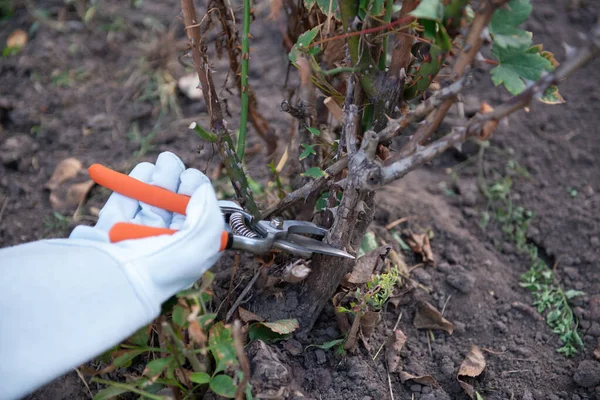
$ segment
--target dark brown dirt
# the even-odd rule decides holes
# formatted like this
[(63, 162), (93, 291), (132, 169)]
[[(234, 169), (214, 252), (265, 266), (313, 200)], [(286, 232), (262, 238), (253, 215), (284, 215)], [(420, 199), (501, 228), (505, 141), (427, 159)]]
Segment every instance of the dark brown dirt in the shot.
[[(512, 201), (536, 213), (527, 235), (555, 271), (561, 286), (585, 291), (586, 295), (573, 300), (586, 350), (570, 360), (557, 353), (558, 340), (542, 319), (511, 304), (531, 304), (531, 295), (519, 285), (520, 275), (528, 269), (528, 261), (506, 242), (497, 228), (481, 229), (478, 217), (487, 204), (474, 185), (478, 170), (473, 164), (460, 171), (458, 196), (447, 196), (439, 183), (454, 184), (444, 171), (473, 154), (467, 145), (463, 152), (452, 151), (377, 195), (374, 229), (379, 236), (393, 243), (383, 225), (405, 216), (417, 217), (404, 227), (431, 228), (435, 235), (431, 243), (437, 267), (420, 267), (412, 272), (412, 278), (429, 289), (411, 292), (397, 309), (390, 305), (369, 342), (371, 349), (342, 357), (307, 345), (339, 338), (331, 307), (325, 310), (309, 338), (296, 338), (265, 349), (250, 348), (251, 356), (267, 357), (279, 373), (279, 383), (300, 390), (313, 399), (389, 399), (391, 389), (396, 399), (466, 399), (456, 379), (458, 368), (473, 343), (483, 349), (487, 362), (486, 372), (473, 384), (486, 399), (599, 399), (598, 364), (592, 353), (600, 337), (600, 166), (598, 162), (600, 114), (600, 61), (595, 61), (559, 87), (567, 103), (559, 106), (532, 105), (530, 113), (519, 112), (502, 125), (492, 140), (493, 147), (511, 151), (511, 157), (530, 171), (531, 179), (515, 178)], [(59, 160), (76, 156), (85, 166), (98, 161), (124, 172), (140, 160), (153, 160), (160, 151), (169, 150), (179, 154), (187, 164), (204, 169), (212, 155), (208, 145), (197, 155), (198, 140), (186, 128), (193, 119), (206, 124), (205, 106), (175, 93), (182, 117), (170, 112), (160, 118), (161, 103), (156, 96), (142, 96), (151, 83), (151, 74), (163, 67), (177, 80), (185, 71), (177, 61), (184, 44), (177, 2), (145, 2), (139, 11), (116, 1), (103, 1), (91, 27), (82, 26), (73, 10), (58, 0), (40, 4), (52, 17), (70, 21), (62, 32), (42, 23), (21, 55), (0, 59), (0, 246), (7, 246), (48, 237), (65, 237), (75, 224), (71, 218), (62, 223), (54, 214), (44, 187)], [(262, 30), (257, 23), (253, 28), (252, 83), (258, 94), (263, 114), (269, 118), (284, 144), (291, 126), (288, 117), (279, 112), (279, 104), (288, 94), (283, 88), (286, 66), (277, 27)], [(526, 26), (534, 33), (534, 40), (556, 54), (558, 60), (565, 58), (564, 42), (575, 47), (597, 19), (600, 11), (597, 2), (565, 1), (550, 2), (534, 1), (534, 14)], [(373, 360), (379, 346), (385, 342), (401, 313), (399, 326), (409, 338), (402, 352), (403, 369), (416, 375), (431, 374), (440, 385), (432, 388), (409, 381), (401, 384), (398, 374), (387, 375), (383, 354)], [(412, 326), (415, 299), (424, 299), (437, 306), (456, 327), (452, 336), (436, 330), (433, 338)], [(84, 385), (73, 373), (43, 388), (31, 397), (36, 399), (89, 398)], [(498, 103), (508, 97), (502, 89), (494, 89), (487, 73), (475, 73), (476, 84), (465, 94), (475, 102)], [(256, 180), (267, 183), (263, 144), (251, 129), (250, 140), (259, 150), (248, 152), (249, 168)], [(21, 7), (12, 18), (0, 24), (1, 43), (15, 28), (29, 29), (35, 20)], [(96, 188), (80, 214), (93, 221), (93, 207), (101, 207), (109, 192)], [(506, 154), (488, 152), (485, 168), (502, 170), (508, 160)], [(140, 152), (140, 141), (131, 136), (135, 123), (143, 135), (156, 131), (150, 147)], [(236, 124), (237, 96), (224, 91), (220, 94), (229, 99), (230, 123)], [(222, 263), (216, 282), (228, 282), (227, 262)], [(222, 61), (215, 63), (216, 75), (223, 79), (226, 68)], [(269, 387), (268, 377), (262, 376), (258, 386)], [(215, 181), (224, 196), (227, 190), (221, 181)], [(207, 172), (215, 178), (215, 162)], [(175, 37), (166, 36), (170, 26)]]

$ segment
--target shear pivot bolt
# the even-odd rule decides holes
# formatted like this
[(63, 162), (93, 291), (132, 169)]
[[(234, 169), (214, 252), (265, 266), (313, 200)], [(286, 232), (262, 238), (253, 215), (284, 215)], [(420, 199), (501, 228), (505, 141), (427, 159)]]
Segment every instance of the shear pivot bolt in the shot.
[(274, 217), (274, 218), (270, 220), (270, 223), (271, 227), (278, 229), (282, 229), (283, 227), (283, 221), (282, 219), (278, 217)]

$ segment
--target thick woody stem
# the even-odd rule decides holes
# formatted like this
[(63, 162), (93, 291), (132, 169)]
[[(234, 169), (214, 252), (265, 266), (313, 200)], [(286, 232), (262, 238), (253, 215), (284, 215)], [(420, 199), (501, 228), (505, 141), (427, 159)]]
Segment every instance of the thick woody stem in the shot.
[[(483, 0), (480, 4), (471, 25), (466, 38), (465, 43), (453, 67), (451, 78), (458, 81), (468, 70), (479, 52), (484, 40), (483, 30), (488, 26), (496, 9), (504, 5), (508, 0)], [(411, 139), (394, 157), (395, 160), (403, 158), (413, 153), (419, 145), (424, 144), (426, 140), (430, 138), (444, 118), (446, 114), (454, 102), (456, 98), (450, 98), (443, 103), (427, 117), (426, 121), (414, 134)]]

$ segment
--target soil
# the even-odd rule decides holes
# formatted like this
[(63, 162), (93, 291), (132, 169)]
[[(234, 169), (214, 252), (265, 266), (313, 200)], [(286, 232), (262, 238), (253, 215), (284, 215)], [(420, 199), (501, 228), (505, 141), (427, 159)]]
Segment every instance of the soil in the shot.
[[(410, 217), (403, 229), (430, 229), (434, 234), (431, 244), (437, 265), (414, 268), (410, 277), (424, 287), (407, 294), (397, 308), (389, 304), (366, 348), (361, 344), (357, 353), (341, 356), (309, 345), (340, 337), (331, 306), (325, 309), (309, 337), (294, 338), (271, 346), (252, 345), (248, 350), (254, 366), (256, 389), (282, 385), (311, 399), (382, 399), (394, 394), (394, 399), (467, 399), (457, 380), (457, 370), (473, 344), (483, 349), (487, 364), (484, 374), (471, 382), (486, 399), (600, 399), (600, 366), (593, 354), (600, 337), (600, 177), (598, 128), (600, 124), (600, 61), (596, 61), (559, 86), (566, 104), (553, 106), (538, 104), (509, 118), (494, 135), (491, 146), (504, 152), (487, 152), (485, 170), (503, 170), (510, 158), (526, 168), (531, 178), (513, 178), (512, 201), (536, 214), (527, 236), (555, 271), (561, 286), (586, 292), (572, 301), (586, 349), (571, 359), (557, 353), (558, 339), (539, 316), (527, 307), (533, 301), (529, 292), (519, 286), (519, 278), (529, 267), (528, 260), (506, 241), (496, 225), (483, 229), (479, 218), (487, 203), (476, 187), (477, 163), (464, 163), (456, 181), (446, 171), (475, 155), (472, 146), (452, 151), (377, 194), (373, 232), (401, 251), (384, 226), (398, 218)], [(65, 237), (77, 223), (93, 223), (95, 214), (110, 193), (95, 187), (74, 220), (72, 208), (62, 216), (53, 210), (45, 185), (60, 160), (75, 156), (85, 167), (97, 161), (124, 172), (141, 160), (153, 161), (159, 152), (169, 150), (179, 155), (186, 164), (207, 171), (224, 197), (229, 192), (215, 164), (210, 146), (198, 149), (199, 140), (186, 128), (192, 120), (208, 126), (204, 102), (192, 101), (171, 86), (181, 116), (163, 104), (155, 89), (157, 71), (167, 72), (176, 80), (186, 72), (177, 59), (185, 47), (177, 1), (143, 2), (140, 10), (120, 1), (101, 1), (93, 22), (87, 28), (63, 0), (53, 0), (40, 5), (51, 19), (37, 24), (25, 8), (17, 8), (14, 17), (0, 23), (0, 43), (15, 29), (37, 29), (20, 55), (0, 59), (0, 247), (51, 237)], [(287, 68), (277, 25), (254, 24), (251, 83), (258, 94), (259, 108), (280, 138), (280, 155), (292, 126), (291, 118), (280, 111), (280, 104), (289, 94), (283, 87)], [(567, 46), (577, 46), (600, 15), (599, 3), (571, 0), (548, 2), (534, 1), (534, 14), (526, 24), (537, 42), (564, 60)], [(398, 373), (388, 374), (383, 354), (375, 354), (391, 333), (395, 323), (409, 337), (401, 354), (402, 369), (415, 375), (432, 375), (438, 384), (431, 387), (408, 380), (402, 384)], [(426, 300), (442, 311), (455, 326), (452, 336), (437, 330), (432, 335), (413, 327), (416, 300)], [(35, 392), (30, 399), (59, 399), (90, 398), (86, 387), (74, 372)], [(475, 83), (464, 95), (474, 105), (484, 100), (493, 105), (507, 99), (506, 91), (494, 88), (487, 73), (475, 72)], [(257, 182), (268, 182), (263, 142), (249, 129), (248, 169)], [(227, 289), (231, 257), (218, 265), (216, 292)], [(236, 91), (221, 91), (228, 100), (232, 128), (239, 110)], [(227, 69), (225, 61), (217, 61), (214, 75), (223, 81)], [(258, 17), (265, 18), (268, 10), (260, 3)], [(64, 21), (62, 31), (47, 21)], [(419, 261), (407, 252), (407, 262)], [(74, 181), (86, 180), (83, 172)], [(248, 268), (241, 277), (252, 275)]]

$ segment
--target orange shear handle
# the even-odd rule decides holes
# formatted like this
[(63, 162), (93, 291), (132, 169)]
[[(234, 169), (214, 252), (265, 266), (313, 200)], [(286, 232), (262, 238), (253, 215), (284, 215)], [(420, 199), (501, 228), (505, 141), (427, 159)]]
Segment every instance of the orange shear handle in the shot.
[[(115, 192), (165, 210), (185, 215), (187, 206), (190, 200), (189, 196), (174, 193), (163, 188), (145, 183), (129, 176), (110, 169), (99, 164), (94, 164), (88, 168), (90, 176), (94, 182)], [(109, 232), (109, 238), (112, 243), (134, 239), (138, 239), (168, 234), (172, 234), (178, 231), (167, 228), (160, 228), (152, 227), (130, 223), (116, 223)], [(225, 229), (221, 234), (220, 252), (231, 246), (231, 236)]]

